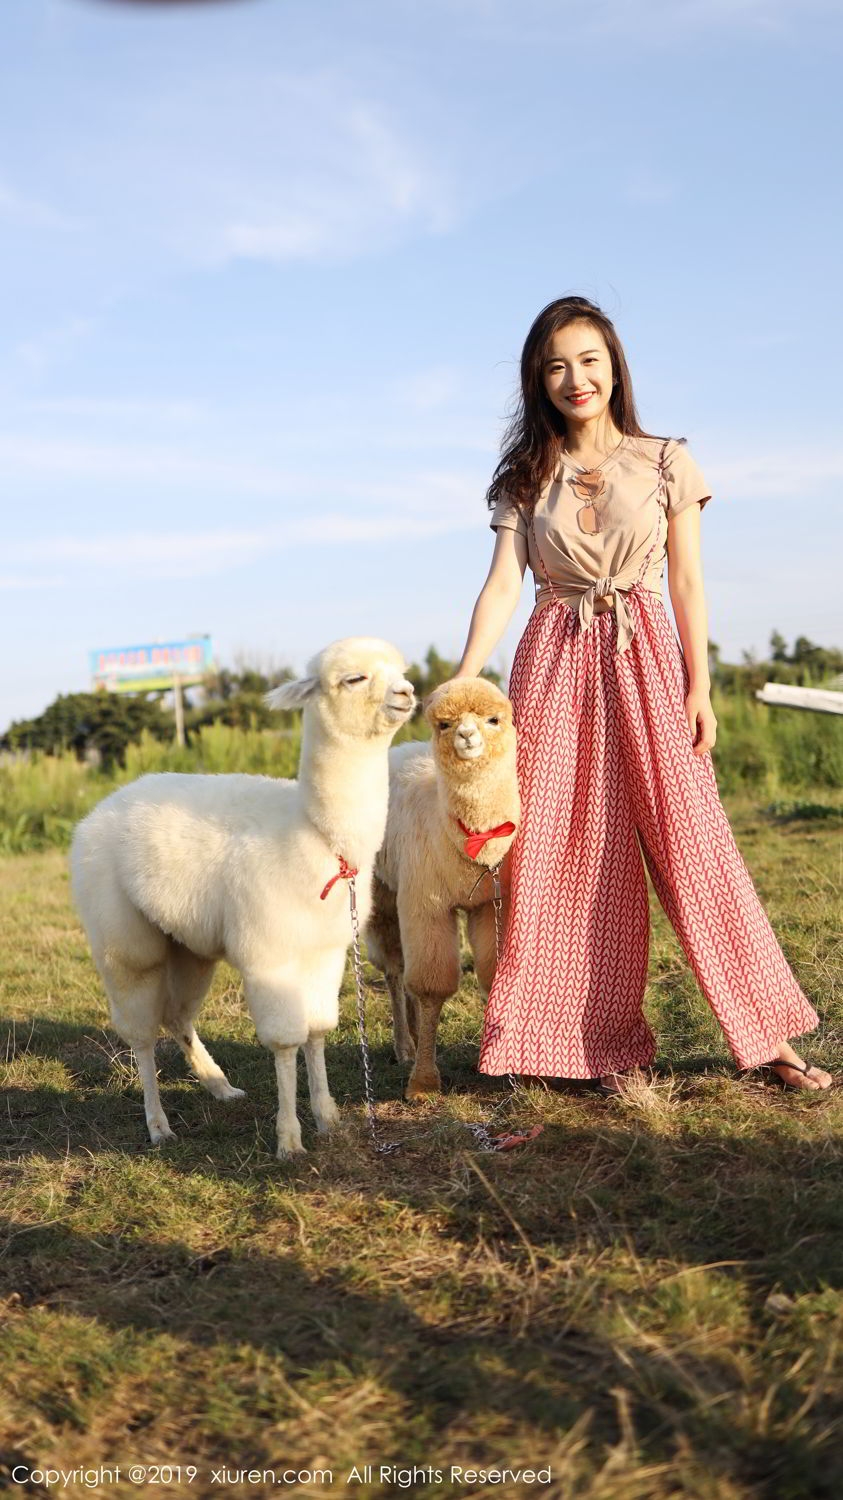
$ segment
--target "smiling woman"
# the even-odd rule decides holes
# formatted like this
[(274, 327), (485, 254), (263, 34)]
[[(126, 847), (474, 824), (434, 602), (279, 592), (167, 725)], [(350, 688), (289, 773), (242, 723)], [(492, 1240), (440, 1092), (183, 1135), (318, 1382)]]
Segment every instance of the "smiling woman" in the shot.
[[(618, 1074), (651, 1064), (656, 1044), (642, 1011), (648, 969), (649, 902), (641, 854), (689, 962), (741, 1068), (770, 1064), (789, 1087), (828, 1088), (831, 1076), (805, 1064), (786, 1039), (815, 1028), (818, 1019), (785, 960), (731, 833), (719, 796), (710, 754), (717, 728), (709, 693), (707, 619), (700, 558), (700, 514), (711, 494), (682, 440), (654, 437), (639, 426), (627, 362), (612, 323), (596, 305), (574, 295), (552, 303), (536, 319), (523, 346), (521, 401), (488, 493), (497, 540), (490, 573), (478, 599), (458, 676), (478, 674), (513, 613), (528, 561), (539, 584), (536, 607), (516, 652), (510, 686), (517, 728), (522, 822), (513, 850), (510, 919), (486, 1014), (479, 1068), (484, 1072), (599, 1079), (606, 1091), (619, 1092)], [(665, 557), (681, 649), (663, 607), (661, 578)]]
[(503, 452), (488, 491), (490, 505), (505, 497), (530, 506), (546, 480), (554, 459), (567, 436), (566, 415), (573, 419), (575, 429), (583, 415), (590, 419), (607, 415), (616, 436), (647, 436), (638, 418), (631, 377), (623, 348), (611, 321), (586, 299), (573, 296), (563, 300), (569, 320), (564, 326), (557, 323), (563, 303), (552, 303), (533, 323), (524, 345), (521, 360), (521, 394), (517, 409), (504, 439)]

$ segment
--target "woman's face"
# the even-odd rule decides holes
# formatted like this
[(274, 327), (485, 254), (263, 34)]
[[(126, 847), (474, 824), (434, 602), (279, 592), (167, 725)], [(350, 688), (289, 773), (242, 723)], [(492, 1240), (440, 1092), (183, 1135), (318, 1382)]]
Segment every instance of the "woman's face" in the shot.
[(602, 334), (590, 322), (578, 321), (567, 325), (553, 334), (544, 366), (544, 385), (549, 399), (563, 416), (567, 424), (592, 424), (606, 412), (612, 392), (613, 376), (610, 354)]

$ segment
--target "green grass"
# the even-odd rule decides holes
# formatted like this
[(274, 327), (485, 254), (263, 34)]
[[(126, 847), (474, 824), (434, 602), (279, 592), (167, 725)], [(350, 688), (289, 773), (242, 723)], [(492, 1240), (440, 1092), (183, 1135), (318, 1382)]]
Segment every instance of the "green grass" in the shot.
[[(386, 995), (375, 989), (368, 1006), (382, 1132), (403, 1142), (399, 1155), (375, 1160), (367, 1143), (350, 983), (344, 987), (341, 1026), (328, 1045), (328, 1071), (345, 1119), (336, 1136), (315, 1142), (302, 1077), (300, 1110), (309, 1155), (289, 1165), (274, 1160), (275, 1085), (271, 1056), (256, 1043), (232, 973), (221, 969), (200, 1023), (201, 1034), (246, 1099), (225, 1107), (189, 1080), (174, 1044), (158, 1044), (163, 1102), (179, 1138), (161, 1152), (148, 1147), (139, 1087), (125, 1048), (109, 1029), (101, 989), (69, 902), (64, 856), (55, 850), (0, 860), (0, 974), (4, 1220), (0, 1241), (0, 1483), (15, 1462), (65, 1468), (121, 1465), (118, 1484), (69, 1486), (59, 1494), (139, 1494), (124, 1474), (129, 1463), (195, 1464), (201, 1477), (155, 1485), (150, 1494), (277, 1494), (267, 1482), (224, 1488), (211, 1483), (212, 1467), (333, 1469), (333, 1487), (304, 1481), (297, 1494), (550, 1495), (563, 1500), (837, 1500), (843, 1490), (840, 1335), (843, 1329), (843, 1090), (821, 1097), (786, 1094), (754, 1077), (739, 1078), (656, 904), (648, 1008), (662, 1043), (657, 1081), (620, 1102), (585, 1091), (517, 1093), (474, 1072), (482, 1009), (471, 970), (443, 1018), (441, 1060), (450, 1087), (443, 1100), (412, 1108), (401, 1103), (403, 1071), (390, 1056)], [(769, 800), (729, 799), (731, 822), (787, 955), (824, 1021), (809, 1056), (843, 1073), (842, 835), (839, 819), (800, 810), (843, 805), (840, 794), (820, 789), (768, 810)], [(474, 1152), (465, 1121), (543, 1123), (544, 1133), (525, 1150), (495, 1157)], [(552, 1466), (551, 1486), (448, 1484), (448, 1466)], [(347, 1485), (346, 1470), (367, 1462), (443, 1469), (443, 1483)]]
[[(285, 735), (269, 730), (238, 730), (216, 722), (196, 733), (186, 748), (156, 741), (147, 731), (138, 745), (128, 746), (125, 767), (109, 777), (78, 762), (71, 752), (53, 757), (35, 754), (31, 760), (10, 758), (0, 765), (0, 855), (68, 846), (75, 822), (116, 785), (151, 771), (242, 772), (290, 777), (297, 774), (300, 740), (298, 730)], [(721, 792), (780, 801), (798, 794), (832, 794), (843, 786), (843, 719), (831, 715), (771, 708), (745, 695), (715, 693), (713, 702), (719, 725), (714, 760)], [(418, 716), (396, 736), (396, 741), (430, 734), (425, 721)]]
[[(139, 743), (127, 746), (125, 766), (110, 776), (79, 761), (71, 751), (53, 757), (36, 752), (29, 758), (6, 757), (0, 764), (0, 855), (32, 852), (52, 847), (67, 848), (76, 822), (115, 787), (150, 772), (244, 773), (296, 777), (301, 744), (298, 728), (287, 734), (268, 730), (241, 730), (216, 722), (194, 733), (189, 746), (160, 742), (145, 730)], [(430, 734), (424, 721), (415, 720), (396, 734), (396, 742)]]
[(150, 772), (182, 771), (203, 772), (245, 772), (288, 777), (297, 775), (299, 734), (285, 736), (271, 731), (239, 730), (217, 723), (196, 734), (189, 748), (161, 742), (145, 731), (139, 744), (127, 746), (125, 767), (110, 776), (80, 762), (70, 751), (54, 757), (36, 753), (29, 759), (8, 758), (0, 767), (0, 854), (23, 853), (55, 846), (68, 847), (75, 823), (116, 786)]

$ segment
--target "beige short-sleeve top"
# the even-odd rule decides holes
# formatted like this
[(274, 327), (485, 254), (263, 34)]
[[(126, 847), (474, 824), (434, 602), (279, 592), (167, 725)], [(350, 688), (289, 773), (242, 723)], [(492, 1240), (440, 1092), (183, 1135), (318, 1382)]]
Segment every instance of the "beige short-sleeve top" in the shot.
[(594, 535), (583, 532), (576, 516), (586, 503), (571, 486), (579, 469), (563, 457), (535, 503), (532, 519), (507, 497), (499, 501), (490, 515), (491, 528), (509, 528), (528, 538), (528, 560), (537, 583), (537, 606), (555, 597), (578, 610), (583, 630), (590, 628), (597, 599), (614, 606), (618, 625), (617, 651), (625, 651), (634, 633), (634, 623), (623, 596), (634, 584), (661, 595), (669, 518), (697, 503), (703, 507), (711, 496), (701, 472), (683, 440), (628, 436), (600, 467), (606, 481), (603, 493), (593, 502), (602, 529)]

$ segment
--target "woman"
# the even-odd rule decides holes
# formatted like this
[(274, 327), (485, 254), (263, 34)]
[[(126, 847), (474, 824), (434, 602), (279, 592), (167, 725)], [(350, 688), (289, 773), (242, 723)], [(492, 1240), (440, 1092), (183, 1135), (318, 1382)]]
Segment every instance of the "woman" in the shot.
[[(571, 296), (545, 307), (528, 334), (521, 360), (522, 397), (488, 493), (497, 540), (490, 572), (476, 603), (458, 676), (479, 674), (513, 614), (528, 561), (539, 584), (535, 609), (517, 649), (509, 687), (517, 722), (522, 821), (512, 856), (510, 917), (486, 1016), (479, 1066), (484, 1073), (599, 1079), (604, 1089), (617, 1093), (619, 1074), (652, 1063), (656, 1044), (642, 1013), (649, 949), (648, 897), (641, 855), (703, 992), (721, 1025), (740, 1068), (769, 1064), (788, 1087), (829, 1088), (831, 1075), (805, 1062), (788, 1041), (816, 1027), (817, 1017), (789, 969), (735, 843), (719, 797), (709, 751), (716, 740), (707, 659), (707, 619), (700, 560), (700, 513), (710, 497), (700, 471), (681, 440), (653, 437), (640, 428), (627, 363), (613, 325), (597, 305)], [(660, 598), (664, 556), (681, 649)]]

